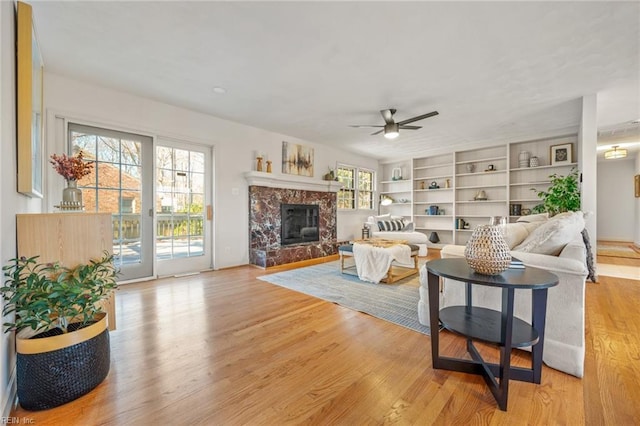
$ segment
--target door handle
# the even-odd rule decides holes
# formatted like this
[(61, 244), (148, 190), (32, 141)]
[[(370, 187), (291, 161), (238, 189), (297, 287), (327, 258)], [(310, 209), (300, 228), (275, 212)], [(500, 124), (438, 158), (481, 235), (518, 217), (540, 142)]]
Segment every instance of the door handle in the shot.
[(149, 217), (153, 217), (154, 215), (154, 209), (152, 208), (150, 208), (148, 212)]
[(207, 216), (207, 220), (210, 221), (213, 219), (213, 209), (212, 205), (208, 205), (206, 206)]

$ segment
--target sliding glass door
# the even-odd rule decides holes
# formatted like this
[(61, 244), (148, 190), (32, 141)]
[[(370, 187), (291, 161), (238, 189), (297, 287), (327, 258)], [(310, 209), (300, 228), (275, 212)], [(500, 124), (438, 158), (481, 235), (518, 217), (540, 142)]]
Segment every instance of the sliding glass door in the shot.
[(149, 277), (153, 276), (153, 141), (151, 137), (70, 123), (68, 127), (68, 137), (71, 152), (75, 153), (82, 150), (86, 159), (94, 161), (93, 172), (78, 182), (83, 194), (83, 200), (86, 211), (107, 212), (112, 213), (113, 233), (113, 248), (116, 266), (122, 271), (118, 279), (122, 281)]
[(158, 275), (163, 276), (204, 270), (212, 268), (212, 246), (210, 236), (212, 209), (210, 198), (211, 190), (211, 148), (159, 138), (156, 150), (156, 184), (155, 193), (156, 227), (155, 244)]

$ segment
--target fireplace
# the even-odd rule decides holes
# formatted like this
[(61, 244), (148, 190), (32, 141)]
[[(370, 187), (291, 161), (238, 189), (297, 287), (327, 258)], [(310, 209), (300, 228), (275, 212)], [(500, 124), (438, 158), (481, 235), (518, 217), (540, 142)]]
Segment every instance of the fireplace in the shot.
[[(249, 237), (250, 263), (262, 267), (271, 267), (289, 263), (324, 257), (336, 254), (337, 213), (336, 192), (323, 187), (334, 182), (320, 184), (313, 185), (325, 190), (309, 190), (271, 187), (255, 185), (249, 185), (249, 219), (250, 233)], [(283, 229), (287, 224), (287, 213), (292, 213), (292, 217), (289, 221), (294, 223), (290, 231)], [(260, 176), (265, 175), (274, 180), (273, 176), (261, 172)], [(307, 184), (295, 183), (296, 186), (312, 186)]]
[(319, 242), (319, 206), (316, 204), (287, 204), (283, 203), (281, 206), (281, 246), (311, 242)]

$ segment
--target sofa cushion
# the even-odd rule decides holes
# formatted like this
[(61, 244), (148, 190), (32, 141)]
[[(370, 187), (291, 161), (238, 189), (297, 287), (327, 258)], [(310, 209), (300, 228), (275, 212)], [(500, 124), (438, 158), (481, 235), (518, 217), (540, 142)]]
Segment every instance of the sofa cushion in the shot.
[(527, 252), (557, 256), (561, 252), (565, 245), (574, 239), (584, 229), (585, 225), (584, 216), (582, 212), (567, 212), (556, 216), (541, 224), (527, 236), (523, 242), (512, 249), (515, 251)]
[(548, 213), (543, 213), (539, 214), (534, 214), (530, 215), (522, 216), (517, 219), (517, 222), (531, 223), (536, 222), (541, 222), (545, 221), (549, 219)]
[(531, 232), (544, 222), (534, 222), (532, 223), (510, 223), (506, 225), (505, 230), (505, 239), (511, 251), (515, 246), (516, 246), (523, 242), (525, 238), (529, 236)]
[(390, 213), (385, 214), (376, 216), (369, 216), (367, 220), (367, 222), (375, 224), (377, 224), (378, 221), (385, 220), (391, 220), (391, 216)]
[(415, 231), (415, 227), (414, 222), (410, 221), (408, 222), (407, 222), (402, 230), (404, 232), (413, 232)]

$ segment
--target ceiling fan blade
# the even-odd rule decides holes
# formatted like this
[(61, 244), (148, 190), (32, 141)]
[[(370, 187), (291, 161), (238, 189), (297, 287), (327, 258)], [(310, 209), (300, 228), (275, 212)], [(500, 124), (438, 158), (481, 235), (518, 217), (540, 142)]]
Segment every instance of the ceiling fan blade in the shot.
[(385, 126), (379, 125), (351, 125), (348, 127), (359, 128), (382, 128)]
[(416, 126), (408, 125), (410, 126), (404, 125), (399, 125), (400, 130), (401, 129), (416, 130), (423, 128), (420, 126)]
[(388, 109), (386, 110), (381, 110), (380, 112), (384, 119), (386, 124), (394, 124), (393, 116), (396, 112), (396, 109)]
[(434, 111), (429, 113), (411, 118), (397, 123), (399, 125), (403, 125), (417, 121), (431, 117), (439, 114), (438, 111)]
[(383, 129), (381, 130), (380, 130), (371, 134), (372, 135), (377, 135), (383, 132), (385, 130)]

